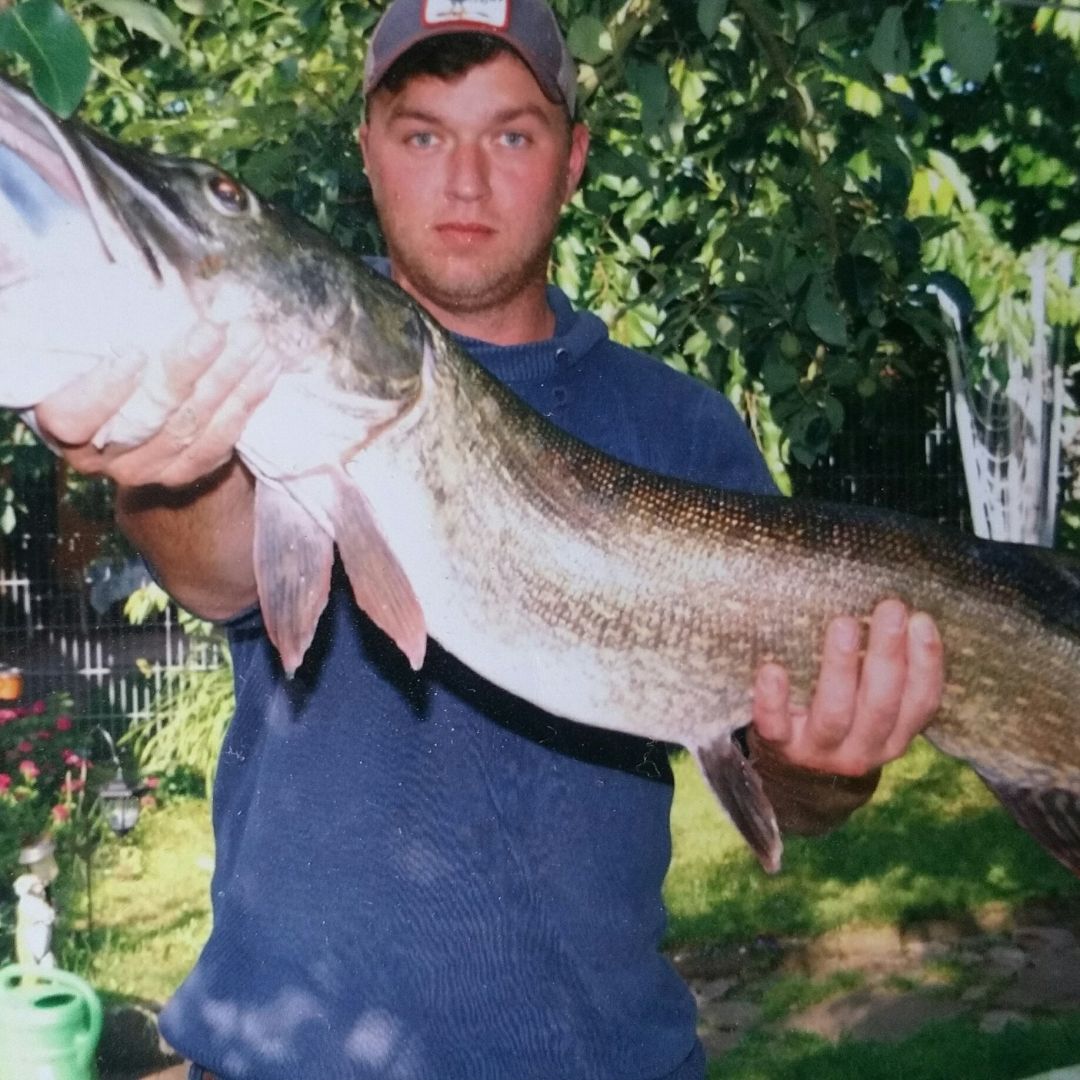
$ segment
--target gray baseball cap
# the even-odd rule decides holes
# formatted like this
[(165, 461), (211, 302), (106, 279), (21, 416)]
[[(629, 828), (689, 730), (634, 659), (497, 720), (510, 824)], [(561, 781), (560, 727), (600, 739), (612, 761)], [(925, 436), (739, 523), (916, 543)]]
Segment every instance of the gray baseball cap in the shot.
[(365, 97), (376, 88), (394, 62), (414, 45), (428, 38), (453, 33), (472, 32), (485, 34), (503, 40), (517, 52), (530, 69), (544, 93), (550, 100), (564, 105), (573, 116), (576, 96), (576, 68), (548, 0), (393, 0), (380, 19), (367, 51), (363, 87)]

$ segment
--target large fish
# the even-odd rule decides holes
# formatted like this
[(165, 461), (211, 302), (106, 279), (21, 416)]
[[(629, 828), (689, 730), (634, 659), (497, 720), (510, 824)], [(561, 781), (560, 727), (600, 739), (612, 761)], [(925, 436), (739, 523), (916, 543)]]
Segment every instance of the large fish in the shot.
[(697, 759), (717, 796), (767, 870), (779, 867), (781, 844), (774, 813), (731, 733), (748, 721), (752, 673), (763, 659), (776, 657), (802, 686), (814, 677), (821, 632), (830, 615), (867, 612), (883, 596), (899, 595), (937, 619), (949, 659), (944, 703), (925, 735), (943, 751), (969, 762), (1015, 816), (1053, 855), (1080, 876), (1080, 576), (1076, 565), (1044, 551), (951, 536), (911, 518), (791, 500), (743, 496), (666, 479), (615, 461), (557, 430), (488, 376), (410, 299), (306, 225), (272, 208), (212, 164), (147, 154), (109, 141), (76, 122), (57, 122), (24, 92), (2, 82), (0, 105), (0, 405), (24, 410), (110, 353), (147, 355), (141, 389), (96, 441), (138, 443), (161, 422), (166, 400), (153, 347), (195, 309), (218, 322), (250, 317), (267, 331), (265, 362), (281, 369), (273, 390), (247, 423), (237, 450), (256, 478), (255, 568), (264, 620), (288, 674), (300, 666), (326, 599), (336, 544), (358, 603), (419, 668), (429, 634), (490, 681), (561, 717), (684, 745)]

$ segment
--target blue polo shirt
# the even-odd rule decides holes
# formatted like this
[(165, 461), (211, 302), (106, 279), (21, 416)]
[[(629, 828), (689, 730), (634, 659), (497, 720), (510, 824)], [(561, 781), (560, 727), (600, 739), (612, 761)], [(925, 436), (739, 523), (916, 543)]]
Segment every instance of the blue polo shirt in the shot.
[[(226, 1080), (698, 1080), (705, 1070), (690, 993), (659, 949), (666, 921), (660, 892), (670, 859), (671, 774), (664, 747), (552, 717), (487, 683), (432, 642), (423, 671), (414, 674), (396, 648), (358, 612), (339, 573), (309, 657), (292, 683), (284, 680), (257, 613), (238, 620), (230, 628), (238, 707), (223, 746), (212, 803), (217, 862), (212, 884), (213, 930), (199, 960), (161, 1016), (163, 1034), (176, 1049)], [(746, 428), (726, 398), (648, 357), (612, 343), (598, 317), (574, 311), (561, 291), (549, 290), (557, 328), (551, 340), (508, 348), (463, 341), (477, 361), (552, 422), (613, 456), (665, 474), (747, 491), (773, 491), (770, 477)]]

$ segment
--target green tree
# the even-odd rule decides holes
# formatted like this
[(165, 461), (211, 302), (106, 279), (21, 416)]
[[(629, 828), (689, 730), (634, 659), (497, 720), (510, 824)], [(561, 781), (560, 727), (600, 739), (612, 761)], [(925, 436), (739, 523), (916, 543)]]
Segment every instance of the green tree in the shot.
[[(620, 340), (652, 350), (726, 390), (747, 415), (779, 475), (788, 454), (803, 464), (817, 460), (863, 401), (885, 402), (897, 384), (942, 370), (939, 312), (925, 288), (929, 271), (949, 268), (975, 294), (982, 334), (1007, 333), (1009, 303), (1024, 292), (1019, 258), (1036, 244), (1076, 246), (1080, 233), (1075, 202), (1080, 91), (1077, 13), (1000, 3), (988, 8), (963, 0), (900, 7), (871, 0), (706, 0), (669, 5), (654, 0), (555, 0), (581, 68), (585, 117), (596, 134), (593, 161), (557, 249), (556, 278), (572, 295), (602, 312)], [(265, 194), (301, 212), (360, 252), (379, 243), (352, 139), (364, 43), (383, 6), (363, 0), (284, 0), (277, 4), (207, 0), (102, 0), (71, 4), (72, 24), (60, 36), (57, 0), (23, 0), (0, 13), (0, 48), (19, 53), (44, 92), (51, 72), (61, 107), (85, 81), (71, 27), (88, 43), (91, 71), (81, 112), (87, 120), (122, 138), (216, 159)], [(1076, 289), (1055, 288), (1056, 316), (1075, 334), (1080, 318)], [(20, 12), (30, 32), (10, 29)]]

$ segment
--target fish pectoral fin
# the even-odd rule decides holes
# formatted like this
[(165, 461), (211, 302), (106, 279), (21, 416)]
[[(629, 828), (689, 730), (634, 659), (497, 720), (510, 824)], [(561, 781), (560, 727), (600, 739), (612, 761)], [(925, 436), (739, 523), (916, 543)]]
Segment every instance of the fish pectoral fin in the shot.
[(1019, 824), (1054, 857), (1076, 876), (1080, 878), (1080, 792), (1061, 787), (1052, 786), (1041, 788), (1024, 786), (991, 770), (973, 766), (980, 777)]
[(259, 479), (255, 493), (254, 563), (259, 600), (267, 633), (278, 651), (286, 674), (290, 679), (300, 665), (314, 636), (317, 624), (328, 599), (333, 561), (333, 539), (308, 511), (281, 486)]
[(724, 734), (706, 745), (691, 749), (703, 774), (728, 816), (744, 838), (767, 873), (776, 873), (781, 866), (782, 842), (776, 817), (759, 777), (746, 757), (728, 735)]
[(333, 511), (334, 533), (338, 548), (356, 603), (379, 628), (390, 637), (406, 656), (413, 670), (419, 670), (424, 661), (427, 639), (426, 620), (407, 575), (382, 534), (370, 503), (362, 491), (347, 479), (342, 479)]

